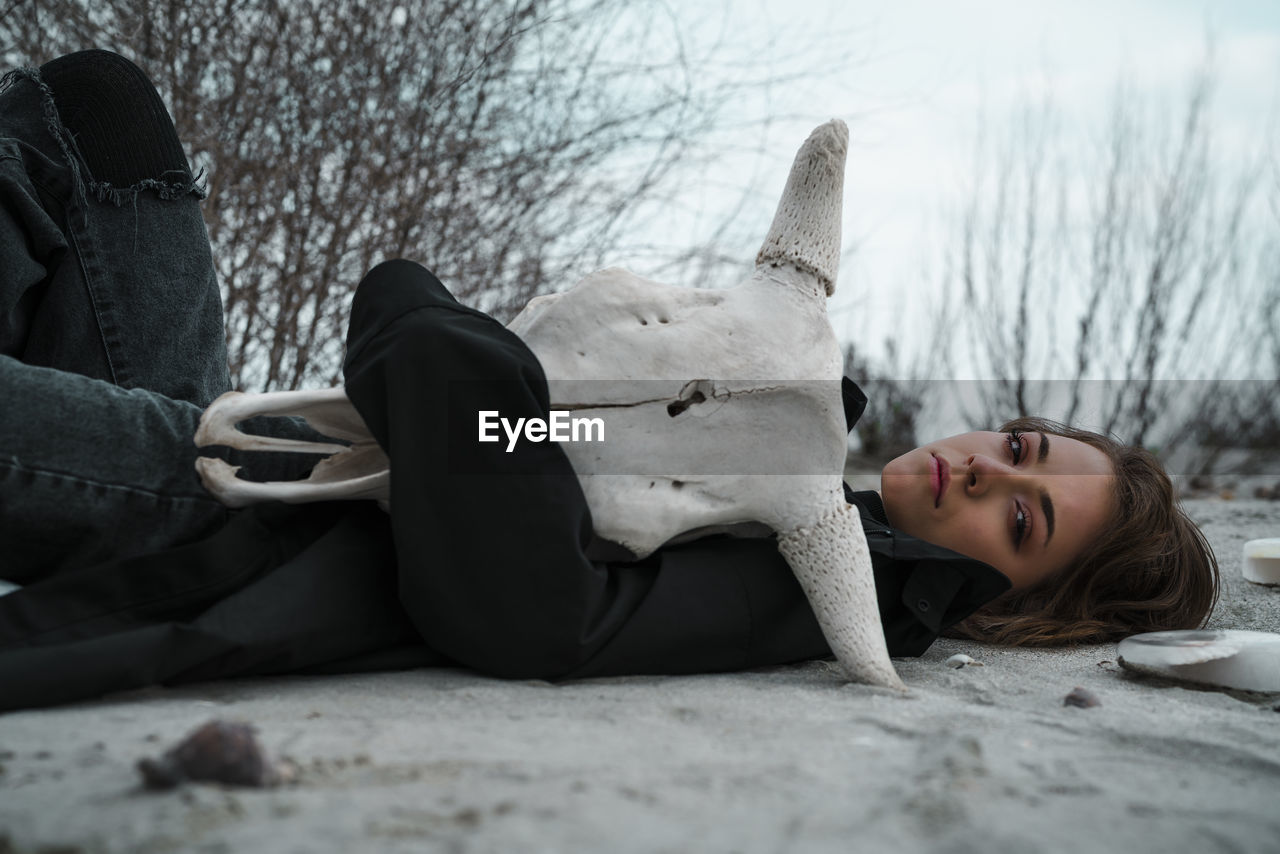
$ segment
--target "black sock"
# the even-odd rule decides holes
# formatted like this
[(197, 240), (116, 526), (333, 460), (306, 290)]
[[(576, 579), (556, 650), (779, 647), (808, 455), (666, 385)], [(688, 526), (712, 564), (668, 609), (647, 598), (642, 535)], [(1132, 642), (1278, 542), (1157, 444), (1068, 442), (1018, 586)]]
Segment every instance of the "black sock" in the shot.
[(54, 101), (64, 126), (73, 136), (93, 179), (122, 190), (149, 178), (171, 183), (190, 182), (190, 169), (172, 121), (158, 92), (142, 69), (116, 53), (94, 49), (62, 56), (40, 67), (41, 77), (54, 93)]

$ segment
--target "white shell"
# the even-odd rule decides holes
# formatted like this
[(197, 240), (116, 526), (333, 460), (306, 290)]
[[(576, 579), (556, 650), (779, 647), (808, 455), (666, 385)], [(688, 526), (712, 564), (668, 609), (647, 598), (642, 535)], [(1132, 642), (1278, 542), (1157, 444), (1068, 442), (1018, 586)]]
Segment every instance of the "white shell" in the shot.
[(1245, 579), (1257, 584), (1270, 585), (1280, 585), (1280, 537), (1247, 541), (1243, 547), (1242, 573)]
[(1142, 673), (1218, 687), (1267, 692), (1280, 691), (1280, 634), (1243, 630), (1187, 630), (1138, 634), (1122, 640), (1119, 645), (1119, 661), (1122, 666)]
[(974, 660), (967, 655), (958, 653), (948, 658), (944, 663), (948, 666), (957, 669), (963, 668), (964, 666), (974, 664)]

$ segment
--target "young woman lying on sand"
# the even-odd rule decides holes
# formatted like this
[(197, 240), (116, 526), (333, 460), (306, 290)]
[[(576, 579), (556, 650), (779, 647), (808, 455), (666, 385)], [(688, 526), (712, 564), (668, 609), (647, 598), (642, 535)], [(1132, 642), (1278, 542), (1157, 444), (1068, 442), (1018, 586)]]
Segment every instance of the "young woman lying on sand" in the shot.
[[(370, 501), (226, 509), (195, 478), (193, 437), (203, 409), (229, 386), (221, 309), (197, 187), (165, 108), (144, 73), (114, 53), (88, 50), (9, 77), (0, 99), (0, 357), (0, 578), (22, 586), (0, 603), (0, 709), (54, 703), (145, 684), (234, 676), (460, 664), (504, 677), (566, 678), (628, 673), (690, 673), (787, 663), (831, 654), (803, 594), (772, 541), (713, 537), (666, 547), (638, 562), (592, 553), (590, 513), (565, 459), (511, 457), (513, 477), (427, 477), (415, 496), (396, 505), (414, 524), (397, 528)], [(1133, 632), (1198, 626), (1213, 608), (1218, 566), (1202, 536), (1177, 506), (1169, 479), (1148, 452), (1050, 422), (1022, 419), (993, 432), (968, 433), (916, 449), (885, 466), (881, 493), (847, 493), (860, 512), (873, 558), (882, 624), (891, 655), (919, 655), (942, 631), (999, 643), (1046, 644), (1111, 640)], [(500, 411), (545, 410), (546, 384), (533, 354), (491, 318), (461, 305), (420, 265), (396, 260), (372, 269), (355, 295), (346, 369), (347, 390), (385, 450), (397, 430), (412, 429), (423, 440), (391, 455), (422, 454), (414, 470), (430, 471), (448, 430), (430, 423), (431, 383), (506, 376), (514, 390)], [(296, 477), (297, 460), (276, 460), (260, 479)], [(272, 431), (306, 433), (292, 421), (275, 421)]]

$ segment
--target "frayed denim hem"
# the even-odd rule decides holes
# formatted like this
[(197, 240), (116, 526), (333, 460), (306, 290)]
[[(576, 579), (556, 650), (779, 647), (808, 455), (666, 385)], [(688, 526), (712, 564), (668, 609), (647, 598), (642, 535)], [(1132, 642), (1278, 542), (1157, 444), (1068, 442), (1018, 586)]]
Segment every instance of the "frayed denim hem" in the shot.
[(33, 67), (20, 67), (10, 71), (0, 78), (0, 93), (4, 92), (19, 79), (29, 80), (40, 92), (47, 129), (60, 148), (71, 172), (74, 185), (82, 202), (87, 202), (86, 191), (91, 192), (98, 201), (111, 203), (120, 208), (127, 203), (136, 205), (137, 196), (144, 191), (153, 191), (161, 200), (173, 200), (190, 194), (201, 200), (208, 196), (207, 183), (203, 169), (193, 176), (185, 170), (171, 170), (156, 178), (148, 178), (127, 187), (116, 187), (107, 182), (95, 180), (80, 155), (74, 137), (63, 124), (57, 110), (52, 89), (42, 79), (38, 69)]
[(194, 195), (197, 199), (205, 199), (208, 194), (203, 169), (193, 177), (183, 170), (171, 170), (163, 175), (179, 175), (187, 180), (167, 180), (163, 177), (156, 179), (145, 179), (125, 188), (116, 188), (108, 183), (91, 180), (87, 182), (88, 189), (100, 201), (108, 201), (121, 208), (126, 202), (135, 202), (138, 194), (145, 190), (153, 190), (161, 200), (172, 200), (190, 194)]

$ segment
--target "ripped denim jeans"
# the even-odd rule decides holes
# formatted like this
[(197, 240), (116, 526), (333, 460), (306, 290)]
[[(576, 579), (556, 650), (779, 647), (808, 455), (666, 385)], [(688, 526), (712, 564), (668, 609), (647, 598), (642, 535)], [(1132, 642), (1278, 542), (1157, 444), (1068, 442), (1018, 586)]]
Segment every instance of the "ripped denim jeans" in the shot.
[(226, 523), (230, 512), (203, 489), (195, 473), (193, 436), (203, 407), (229, 387), (221, 303), (208, 236), (199, 203), (204, 191), (190, 172), (164, 174), (129, 187), (113, 187), (92, 176), (37, 69), (19, 69), (0, 82), (0, 578), (23, 586), (54, 572), (164, 548), (207, 535)]

